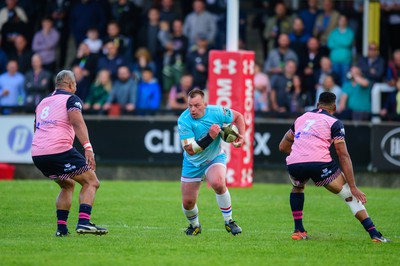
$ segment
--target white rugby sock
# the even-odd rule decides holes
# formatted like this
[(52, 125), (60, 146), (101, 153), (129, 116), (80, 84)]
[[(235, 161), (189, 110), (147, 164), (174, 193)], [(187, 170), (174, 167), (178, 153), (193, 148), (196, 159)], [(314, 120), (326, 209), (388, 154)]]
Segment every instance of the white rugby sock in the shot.
[(182, 204), (182, 209), (186, 217), (192, 226), (195, 227), (199, 226), (198, 211), (197, 203), (194, 208), (191, 210), (186, 210)]
[(225, 221), (228, 221), (232, 219), (232, 210), (230, 192), (229, 194), (228, 188), (225, 193), (220, 195), (218, 194), (216, 194), (216, 196), (217, 202)]

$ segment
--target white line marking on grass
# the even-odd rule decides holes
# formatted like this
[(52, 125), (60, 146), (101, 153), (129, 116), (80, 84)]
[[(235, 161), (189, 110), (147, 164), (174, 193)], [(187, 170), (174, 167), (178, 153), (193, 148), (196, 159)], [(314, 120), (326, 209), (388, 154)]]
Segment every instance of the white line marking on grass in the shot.
[[(110, 228), (127, 228), (136, 229), (153, 230), (169, 230), (172, 228), (168, 227), (162, 227), (152, 226), (148, 226), (130, 225), (125, 224), (121, 225), (115, 225), (111, 226), (109, 225), (105, 225), (103, 226), (107, 226)], [(216, 231), (214, 232), (221, 231), (225, 231), (224, 229), (210, 228), (205, 229), (208, 231)], [(185, 230), (187, 228), (180, 228), (181, 230)]]

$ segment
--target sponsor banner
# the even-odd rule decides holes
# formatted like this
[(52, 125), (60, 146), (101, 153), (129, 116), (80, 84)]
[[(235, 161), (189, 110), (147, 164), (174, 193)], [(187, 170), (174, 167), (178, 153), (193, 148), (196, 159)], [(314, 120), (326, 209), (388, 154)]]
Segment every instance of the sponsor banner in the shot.
[(0, 123), (1, 127), (0, 134), (0, 162), (15, 163), (32, 163), (31, 152), (31, 145), (33, 136), (34, 116), (0, 116)]
[[(119, 164), (136, 165), (144, 164), (158, 166), (167, 165), (180, 166), (182, 162), (182, 149), (177, 130), (176, 119), (172, 118), (151, 119), (145, 118), (129, 118), (119, 119), (111, 118), (85, 117), (90, 137), (96, 155), (96, 159), (99, 164), (121, 165)], [(378, 170), (386, 169), (376, 162), (379, 156), (380, 162), (386, 162), (387, 166), (396, 167), (391, 169), (399, 170), (399, 168), (385, 159), (384, 154), (380, 155), (380, 143), (385, 140), (383, 146), (388, 148), (388, 155), (396, 156), (398, 150), (396, 150), (398, 138), (394, 133), (393, 137), (382, 138), (396, 126), (385, 129), (373, 124), (372, 129), (384, 129), (380, 136), (371, 137), (371, 125), (356, 125), (350, 124), (345, 126), (346, 130), (346, 142), (355, 169), (367, 169), (372, 157), (375, 165), (379, 166)], [(11, 163), (31, 163), (30, 150), (33, 133), (33, 116), (0, 116), (0, 162)], [(254, 134), (254, 139), (252, 143), (252, 159), (256, 167), (269, 169), (278, 167), (285, 168), (285, 155), (279, 152), (278, 145), (284, 134), (289, 128), (291, 123), (287, 121), (256, 120)], [(83, 152), (82, 145), (76, 142), (76, 148)], [(376, 146), (371, 154), (371, 138)]]
[(387, 171), (400, 170), (400, 126), (379, 125), (375, 125), (372, 129), (372, 160), (373, 170)]
[(243, 114), (246, 126), (246, 130), (244, 134), (245, 144), (242, 148), (234, 148), (233, 145), (223, 145), (224, 149), (228, 156), (227, 167), (227, 183), (229, 186), (242, 187), (247, 187), (252, 185), (253, 177), (253, 152), (254, 124), (254, 108), (253, 104), (254, 100), (253, 83), (254, 77), (254, 53), (248, 51), (230, 52), (212, 50), (209, 56), (209, 103), (231, 108)]

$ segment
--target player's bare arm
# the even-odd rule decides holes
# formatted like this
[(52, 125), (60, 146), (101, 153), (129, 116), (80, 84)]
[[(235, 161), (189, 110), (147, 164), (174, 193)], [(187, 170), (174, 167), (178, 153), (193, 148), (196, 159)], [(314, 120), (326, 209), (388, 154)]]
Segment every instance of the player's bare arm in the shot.
[(94, 157), (93, 149), (91, 148), (91, 144), (89, 149), (86, 148), (85, 145), (90, 144), (89, 139), (88, 131), (81, 112), (79, 111), (72, 111), (68, 113), (70, 122), (74, 129), (76, 136), (82, 145), (85, 149), (85, 157), (90, 167), (95, 171), (96, 169), (96, 165)]
[(237, 127), (239, 131), (239, 135), (238, 137), (233, 144), (235, 148), (236, 147), (240, 147), (244, 145), (244, 144), (245, 124), (243, 115), (239, 112), (235, 110), (231, 109), (233, 113), (233, 122)]
[(352, 163), (350, 156), (347, 150), (347, 147), (345, 141), (341, 140), (339, 141), (335, 141), (334, 144), (336, 152), (338, 156), (339, 162), (345, 178), (349, 186), (352, 193), (362, 204), (366, 204), (366, 196), (363, 192), (358, 189), (355, 183), (355, 181)]
[(286, 154), (290, 154), (292, 145), (294, 141), (294, 136), (293, 134), (290, 130), (286, 132), (279, 145), (279, 149), (281, 153), (282, 152)]

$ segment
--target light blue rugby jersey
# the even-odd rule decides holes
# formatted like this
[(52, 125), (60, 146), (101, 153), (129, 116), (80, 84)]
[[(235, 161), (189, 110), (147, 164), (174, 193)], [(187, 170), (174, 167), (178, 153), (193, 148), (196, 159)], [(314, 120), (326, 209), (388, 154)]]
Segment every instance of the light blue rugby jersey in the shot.
[[(210, 128), (212, 124), (217, 124), (221, 126), (225, 123), (231, 123), (233, 120), (233, 112), (229, 108), (213, 105), (208, 105), (205, 110), (204, 116), (198, 119), (194, 119), (191, 117), (189, 109), (187, 109), (182, 113), (178, 119), (178, 129), (180, 140), (188, 139), (193, 137), (197, 140), (207, 135)], [(220, 145), (221, 138), (217, 137), (206, 149), (199, 153), (193, 155), (189, 155), (185, 150), (184, 153), (184, 159), (192, 164), (197, 167), (202, 164), (213, 160), (216, 156), (222, 152)]]

